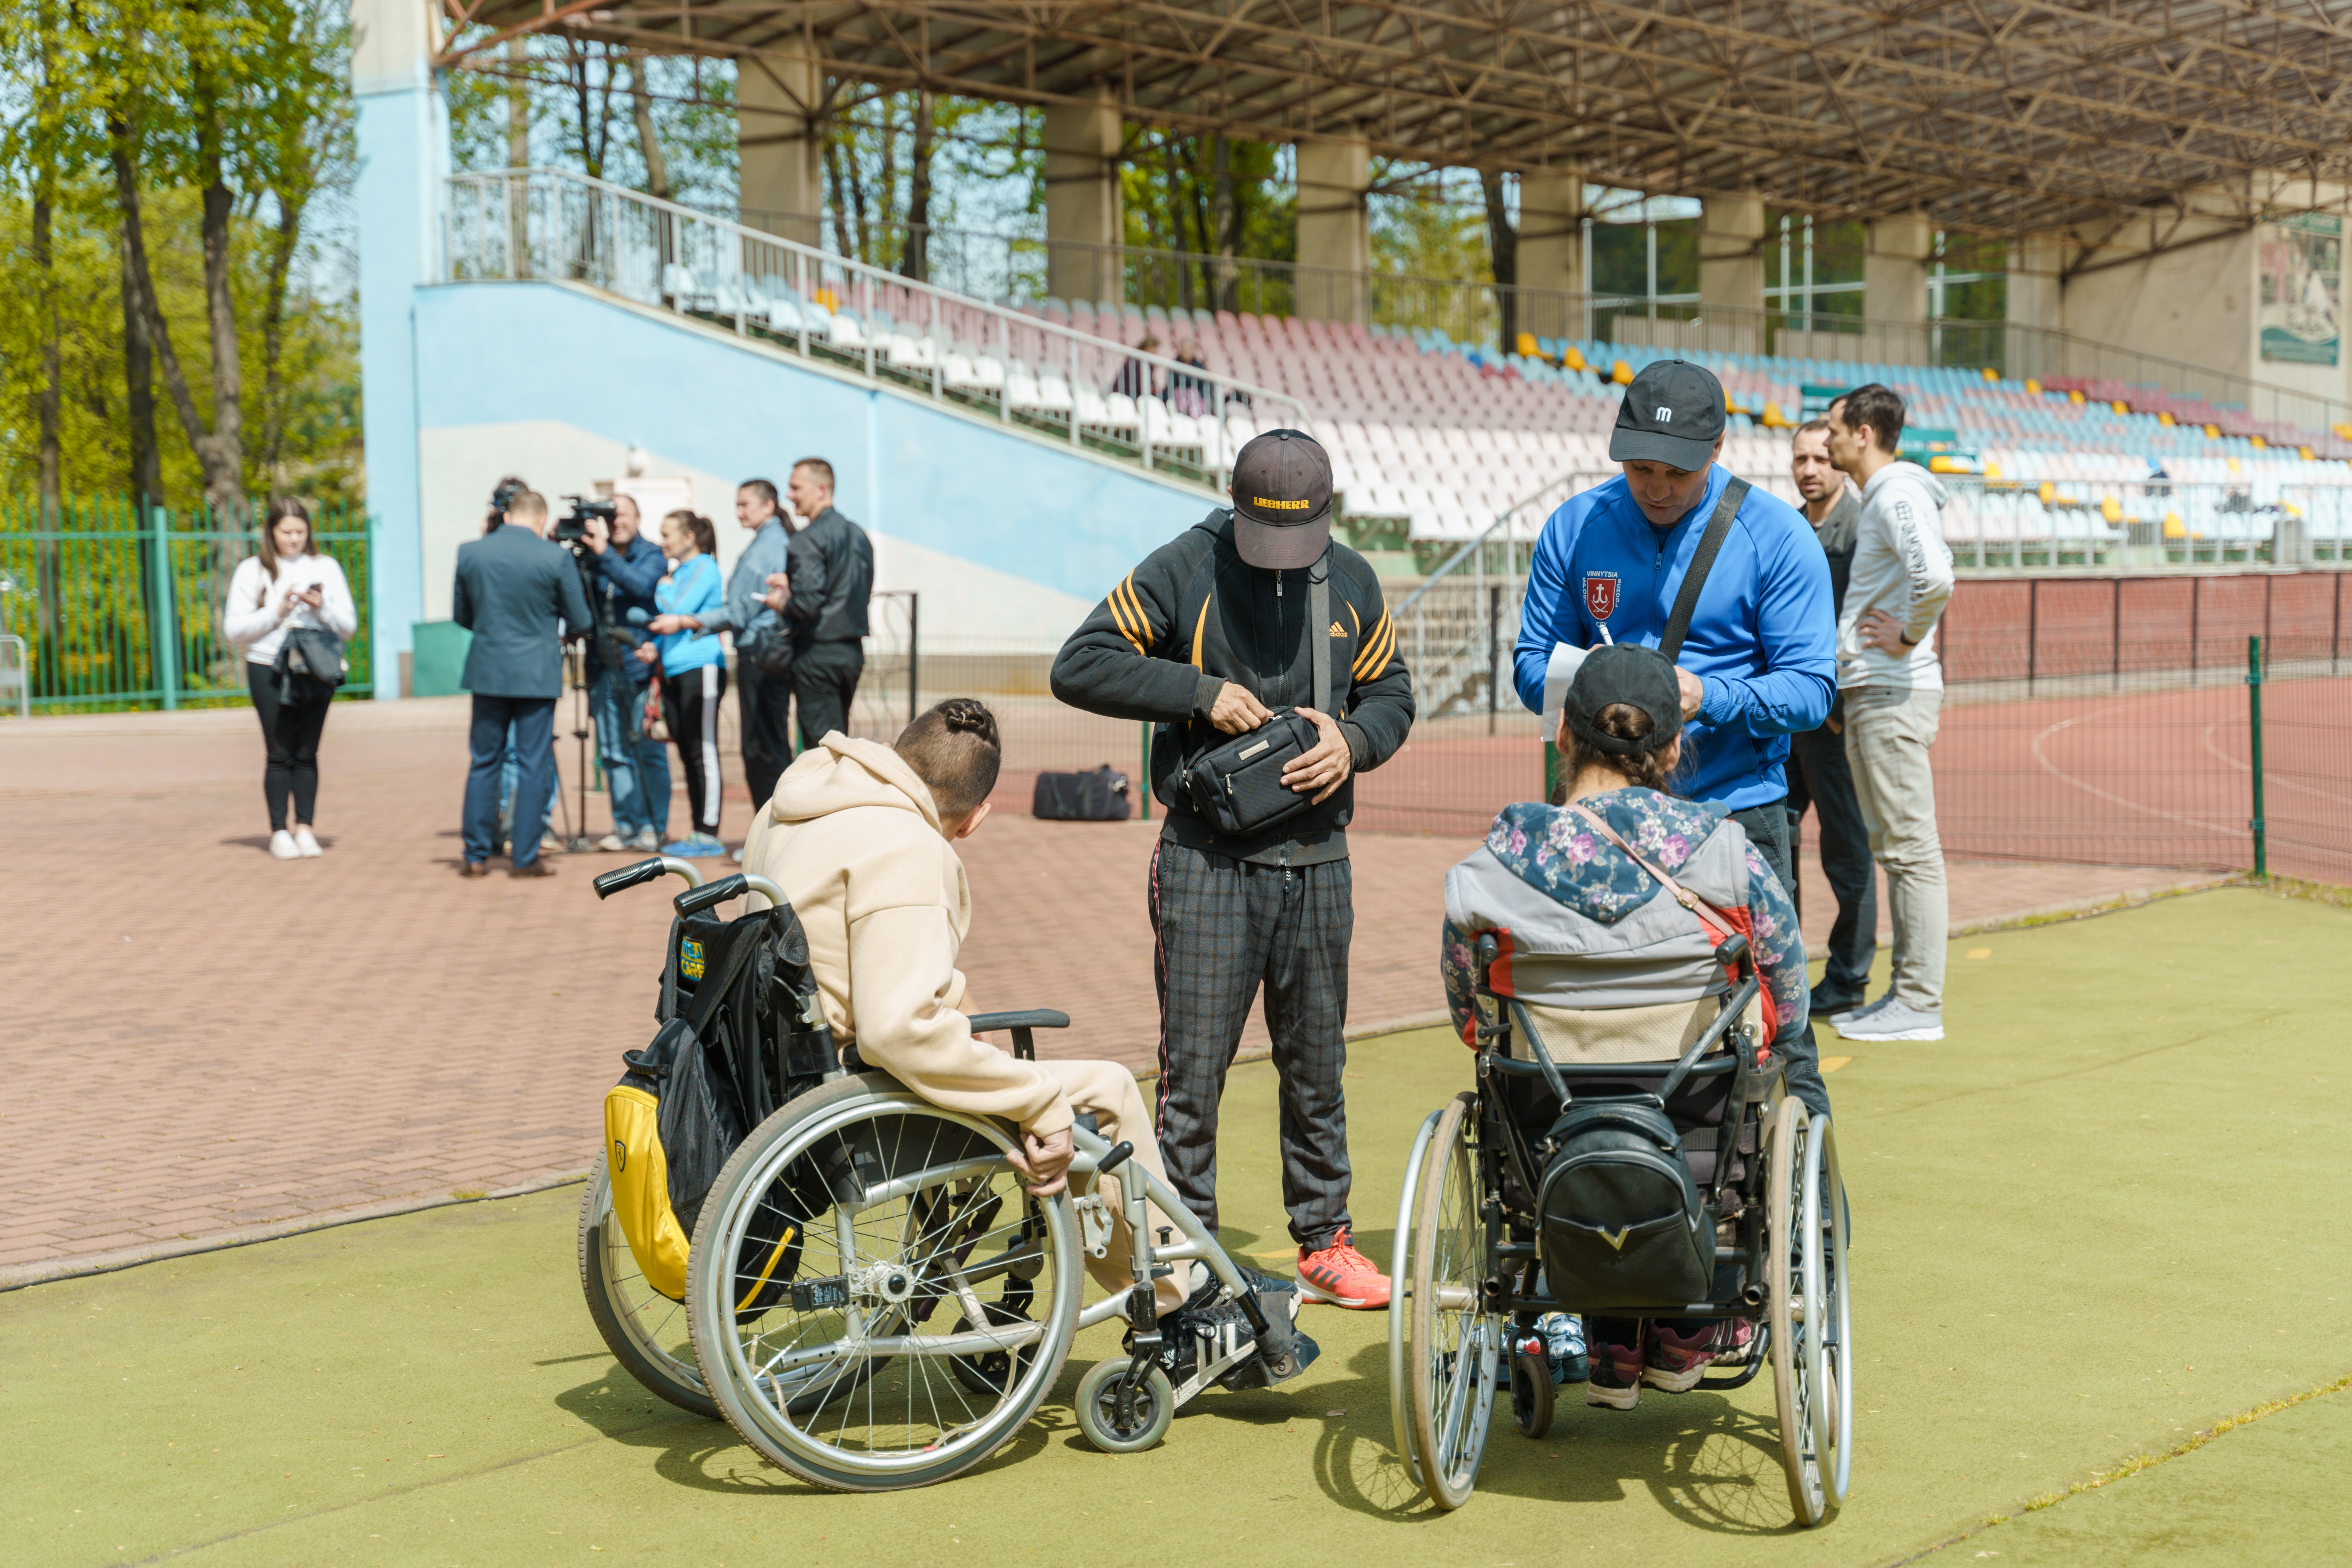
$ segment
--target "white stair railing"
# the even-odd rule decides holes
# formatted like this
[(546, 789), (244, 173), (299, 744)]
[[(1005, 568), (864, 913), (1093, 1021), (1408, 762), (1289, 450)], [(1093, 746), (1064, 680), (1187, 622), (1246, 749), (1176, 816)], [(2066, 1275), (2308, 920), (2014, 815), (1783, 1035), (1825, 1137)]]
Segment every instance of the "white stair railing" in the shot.
[(946, 289), (570, 171), (535, 168), (451, 175), (446, 251), (449, 281), (562, 280), (688, 314), (793, 353), (1225, 492), (1234, 455), (1256, 432), (1284, 426), (1313, 432), (1305, 405), (1295, 398), (999, 305)]

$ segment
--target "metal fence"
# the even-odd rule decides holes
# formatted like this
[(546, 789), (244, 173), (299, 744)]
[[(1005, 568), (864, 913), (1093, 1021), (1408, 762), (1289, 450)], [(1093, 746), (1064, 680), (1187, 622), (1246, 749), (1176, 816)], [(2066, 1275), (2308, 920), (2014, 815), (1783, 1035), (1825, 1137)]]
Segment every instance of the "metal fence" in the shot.
[(1259, 427), (1314, 428), (1297, 399), (984, 300), (958, 293), (568, 171), (530, 168), (451, 177), (446, 270), (450, 281), (566, 280), (686, 314), (824, 364), (1223, 491), (1234, 455)]
[[(221, 526), (207, 510), (141, 509), (127, 499), (75, 500), (48, 516), (37, 500), (0, 501), (0, 631), (23, 639), (27, 706), (35, 713), (236, 705), (249, 701), (243, 653), (221, 632), (229, 579), (237, 563), (257, 552), (257, 528)], [(374, 679), (369, 620), (370, 530), (367, 521), (338, 506), (314, 512), (316, 548), (340, 563), (362, 614), (360, 628), (345, 649), (350, 670), (341, 696), (371, 697)]]

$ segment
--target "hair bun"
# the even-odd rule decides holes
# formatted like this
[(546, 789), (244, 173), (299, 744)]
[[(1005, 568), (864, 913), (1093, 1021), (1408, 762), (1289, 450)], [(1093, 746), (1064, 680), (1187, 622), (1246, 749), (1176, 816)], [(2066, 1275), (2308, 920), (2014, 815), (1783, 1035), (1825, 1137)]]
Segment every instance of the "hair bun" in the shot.
[(997, 728), (993, 715), (986, 706), (976, 699), (958, 697), (946, 700), (938, 706), (941, 718), (950, 732), (976, 734), (994, 742)]

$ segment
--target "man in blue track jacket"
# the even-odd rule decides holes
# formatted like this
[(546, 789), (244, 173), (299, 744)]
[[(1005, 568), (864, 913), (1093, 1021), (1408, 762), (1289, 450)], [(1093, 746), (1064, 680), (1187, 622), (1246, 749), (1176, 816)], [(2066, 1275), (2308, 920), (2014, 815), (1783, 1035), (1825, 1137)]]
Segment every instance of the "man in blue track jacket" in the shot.
[[(1706, 577), (1675, 664), (1685, 706), (1685, 759), (1676, 793), (1720, 806), (1740, 825), (1784, 887), (1793, 888), (1795, 866), (1784, 806), (1789, 735), (1818, 727), (1835, 695), (1835, 624), (1826, 556), (1801, 514), (1758, 488), (1746, 493)], [(1717, 465), (1726, 429), (1726, 395), (1713, 374), (1682, 361), (1652, 363), (1626, 389), (1610, 448), (1623, 475), (1570, 499), (1547, 522), (1535, 552), (1515, 658), (1515, 682), (1523, 703), (1540, 713), (1546, 668), (1556, 643), (1588, 648), (1610, 642), (1660, 646), (1688, 569), (1733, 475)], [(1783, 1021), (1790, 1091), (1816, 1110), (1827, 1110), (1808, 1019)]]

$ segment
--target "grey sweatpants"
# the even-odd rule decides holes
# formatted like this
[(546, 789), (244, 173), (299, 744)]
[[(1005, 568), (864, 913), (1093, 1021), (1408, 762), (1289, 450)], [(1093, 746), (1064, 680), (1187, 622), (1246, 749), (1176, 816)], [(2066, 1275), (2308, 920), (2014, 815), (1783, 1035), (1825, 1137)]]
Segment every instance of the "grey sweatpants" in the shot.
[(1170, 1184), (1205, 1227), (1217, 1228), (1216, 1139), (1221, 1092), (1260, 984), (1279, 1088), (1283, 1198), (1293, 1240), (1317, 1250), (1350, 1222), (1347, 1204), (1350, 1184), (1342, 1085), (1349, 949), (1352, 932), (1352, 879), (1347, 860), (1286, 868), (1231, 859), (1162, 839), (1154, 850), (1149, 891), (1161, 1024), (1154, 1124)]

